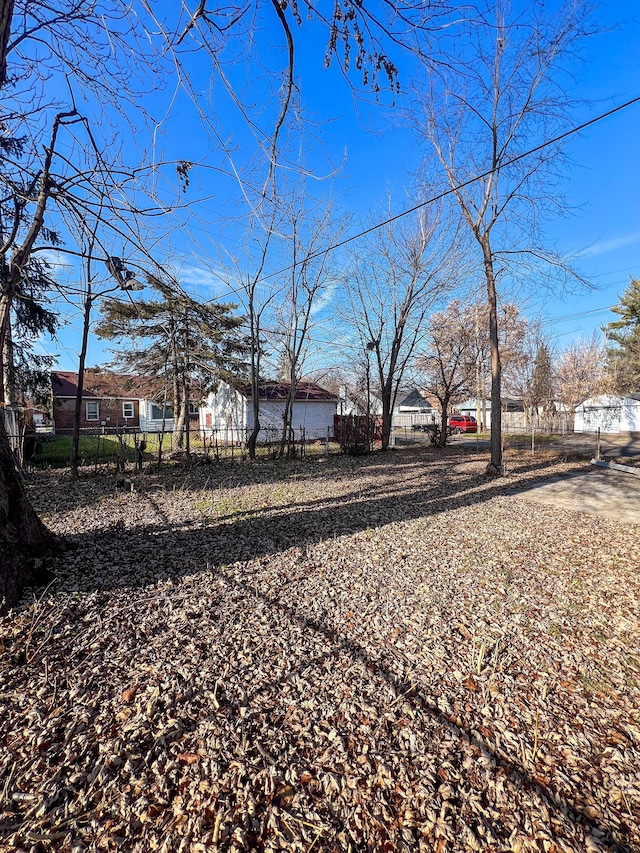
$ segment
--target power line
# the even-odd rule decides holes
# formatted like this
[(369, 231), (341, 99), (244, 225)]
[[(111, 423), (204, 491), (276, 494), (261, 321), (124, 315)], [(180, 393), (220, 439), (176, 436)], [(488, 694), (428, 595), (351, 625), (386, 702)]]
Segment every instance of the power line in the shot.
[(617, 306), (605, 306), (603, 307), (589, 310), (560, 316), (547, 318), (540, 321), (542, 325), (547, 325), (551, 323), (569, 320), (576, 319), (610, 311)]
[[(343, 247), (375, 231), (447, 197), (479, 181), (575, 134), (611, 116), (640, 102), (639, 95), (548, 140), (511, 158), (499, 165), (472, 177), (388, 218), (307, 256), (303, 261), (299, 261), (262, 276), (257, 281), (265, 281), (287, 272), (294, 271), (296, 267)], [(217, 299), (224, 298), (228, 295), (239, 295), (241, 288), (219, 295)]]

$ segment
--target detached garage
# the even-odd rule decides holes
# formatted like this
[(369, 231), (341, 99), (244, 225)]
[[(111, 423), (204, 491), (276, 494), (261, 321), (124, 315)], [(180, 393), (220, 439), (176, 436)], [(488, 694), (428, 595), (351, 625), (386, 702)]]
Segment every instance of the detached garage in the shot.
[[(250, 385), (242, 385), (234, 389), (222, 381), (216, 393), (210, 394), (205, 404), (200, 407), (200, 426), (205, 433), (216, 434), (222, 441), (243, 442), (253, 427), (253, 411)], [(292, 427), (296, 434), (303, 430), (307, 439), (326, 438), (328, 434), (333, 434), (335, 414), (337, 410), (338, 397), (313, 383), (301, 381), (297, 384), (293, 408)], [(285, 404), (290, 388), (289, 382), (265, 382), (259, 386), (259, 405), (261, 430), (259, 441), (273, 440), (283, 427)]]
[(579, 433), (600, 431), (606, 433), (614, 434), (632, 432), (640, 432), (640, 393), (625, 396), (603, 395), (586, 400), (575, 408), (574, 431)]

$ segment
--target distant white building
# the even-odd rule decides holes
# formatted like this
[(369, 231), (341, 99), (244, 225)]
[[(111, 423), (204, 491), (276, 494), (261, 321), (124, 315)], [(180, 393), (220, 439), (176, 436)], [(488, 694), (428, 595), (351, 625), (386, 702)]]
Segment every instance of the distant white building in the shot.
[[(521, 400), (514, 398), (510, 398), (502, 397), (502, 416), (503, 428), (509, 426), (524, 426), (524, 408)], [(452, 411), (458, 411), (462, 414), (471, 416), (477, 419), (477, 406), (475, 398), (470, 398), (459, 405), (452, 407)], [(491, 426), (491, 399), (480, 400), (480, 423), (485, 417), (484, 430), (490, 430)]]
[[(222, 442), (244, 442), (254, 426), (253, 408), (250, 385), (246, 384), (233, 388), (222, 381), (216, 392), (210, 393), (204, 404), (199, 407), (200, 429), (206, 434), (216, 435)], [(312, 382), (299, 382), (296, 387), (291, 424), (297, 438), (303, 429), (306, 439), (327, 438), (328, 434), (333, 437), (335, 417), (339, 398)], [(259, 414), (261, 429), (258, 441), (273, 440), (283, 429), (285, 404), (291, 385), (285, 382), (264, 382), (259, 387)]]
[(634, 394), (626, 396), (602, 395), (587, 400), (575, 407), (574, 426), (574, 432), (596, 432), (598, 428), (604, 433), (613, 433), (640, 432), (640, 394)]
[[(353, 415), (358, 416), (364, 416), (367, 412), (367, 405), (366, 394), (357, 395), (350, 395), (346, 386), (340, 388), (337, 413), (341, 415), (349, 416)], [(382, 415), (382, 401), (372, 393), (369, 394), (369, 411), (372, 416), (378, 416)]]

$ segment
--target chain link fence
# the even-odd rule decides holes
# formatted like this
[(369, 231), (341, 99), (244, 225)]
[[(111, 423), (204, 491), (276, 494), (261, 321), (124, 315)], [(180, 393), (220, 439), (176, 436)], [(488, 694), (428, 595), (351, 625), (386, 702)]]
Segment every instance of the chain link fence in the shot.
[[(100, 427), (80, 429), (78, 460), (79, 466), (97, 469), (106, 465), (123, 471), (132, 466), (139, 468), (162, 464), (168, 461), (181, 461), (193, 464), (228, 461), (241, 461), (248, 458), (248, 445), (250, 430), (237, 428), (211, 429), (190, 429), (177, 434), (172, 430), (144, 432), (138, 428)], [(290, 429), (283, 442), (283, 429), (264, 428), (260, 432), (255, 454), (261, 458), (298, 458), (310, 455), (337, 453), (342, 450), (335, 440), (332, 428), (327, 429), (326, 437), (309, 439), (304, 428)], [(72, 430), (56, 430), (55, 435), (37, 435), (35, 451), (28, 460), (35, 467), (66, 467), (70, 462)]]
[[(544, 426), (526, 430), (503, 430), (503, 446), (505, 451), (529, 452), (533, 455), (551, 452), (569, 458), (602, 459), (636, 467), (640, 465), (640, 433), (602, 434), (595, 432), (586, 433), (562, 432), (553, 431)], [(456, 436), (452, 435), (447, 438), (447, 445), (474, 448), (479, 451), (489, 450), (490, 442), (490, 433), (464, 433)], [(404, 426), (395, 430), (395, 439), (398, 446), (431, 443), (428, 433), (416, 427)]]

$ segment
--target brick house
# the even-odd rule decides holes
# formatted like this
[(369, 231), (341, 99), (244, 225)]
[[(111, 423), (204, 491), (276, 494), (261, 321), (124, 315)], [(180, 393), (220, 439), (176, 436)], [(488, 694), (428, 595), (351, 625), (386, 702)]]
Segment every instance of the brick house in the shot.
[[(143, 432), (158, 432), (162, 430), (169, 432), (173, 430), (173, 413), (171, 403), (163, 409), (161, 402), (164, 393), (152, 379), (114, 373), (95, 367), (85, 370), (83, 389), (80, 428), (87, 429), (104, 427), (108, 430), (124, 427), (138, 428)], [(71, 433), (73, 425), (78, 376), (77, 372), (57, 371), (51, 373), (52, 387), (54, 428), (57, 433)], [(189, 409), (190, 430), (197, 430), (199, 423), (199, 403), (196, 395), (201, 391), (195, 382)]]
[[(103, 425), (111, 429), (124, 426), (133, 427), (140, 427), (140, 390), (135, 388), (134, 377), (124, 376), (94, 368), (90, 368), (85, 371), (83, 387), (80, 429), (97, 428)], [(56, 371), (51, 373), (53, 405), (53, 416), (56, 432), (60, 433), (71, 432), (73, 425), (78, 377), (78, 372)]]

